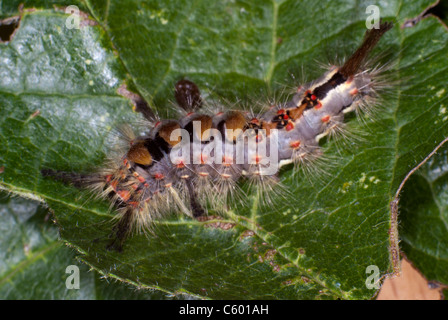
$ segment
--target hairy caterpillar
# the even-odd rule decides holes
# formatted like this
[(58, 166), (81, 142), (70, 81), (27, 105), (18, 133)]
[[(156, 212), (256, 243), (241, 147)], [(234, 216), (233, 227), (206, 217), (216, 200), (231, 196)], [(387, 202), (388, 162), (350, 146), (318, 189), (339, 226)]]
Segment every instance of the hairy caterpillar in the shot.
[(369, 30), (358, 50), (340, 67), (333, 66), (317, 80), (301, 85), (289, 101), (282, 103), (276, 102), (257, 114), (235, 109), (206, 111), (198, 87), (187, 79), (177, 82), (175, 98), (185, 114), (178, 120), (160, 119), (148, 112), (143, 114), (152, 122), (148, 134), (137, 136), (128, 126), (122, 129), (123, 145), (100, 172), (85, 176), (44, 169), (43, 174), (77, 182), (88, 186), (101, 196), (109, 198), (118, 209), (118, 221), (115, 232), (116, 239), (111, 246), (120, 250), (125, 239), (132, 231), (147, 230), (154, 219), (163, 218), (167, 212), (177, 209), (195, 218), (203, 216), (209, 203), (216, 208), (228, 207), (227, 199), (236, 189), (238, 180), (244, 177), (256, 185), (275, 184), (278, 168), (292, 163), (299, 167), (313, 161), (320, 156), (319, 140), (328, 135), (337, 134), (343, 124), (345, 113), (361, 110), (369, 111), (371, 105), (375, 102), (377, 91), (381, 86), (381, 68), (366, 66), (366, 58), (385, 32), (393, 26), (389, 23), (382, 23), (379, 28)]

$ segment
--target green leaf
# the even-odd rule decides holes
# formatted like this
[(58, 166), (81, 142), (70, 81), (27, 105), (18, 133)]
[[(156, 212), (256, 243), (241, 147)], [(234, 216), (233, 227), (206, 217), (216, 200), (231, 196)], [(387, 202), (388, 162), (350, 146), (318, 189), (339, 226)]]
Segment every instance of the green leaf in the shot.
[[(184, 293), (202, 298), (227, 299), (363, 299), (373, 297), (377, 291), (366, 287), (366, 267), (375, 265), (382, 276), (392, 271), (389, 232), (391, 227), (389, 203), (406, 173), (426, 156), (446, 135), (448, 122), (439, 116), (440, 105), (446, 101), (447, 32), (435, 18), (425, 18), (413, 28), (400, 29), (405, 20), (419, 15), (432, 2), (423, 0), (404, 5), (396, 0), (378, 4), (383, 18), (396, 20), (396, 26), (380, 42), (376, 52), (391, 51), (397, 66), (394, 70), (402, 81), (392, 88), (376, 115), (377, 121), (366, 126), (354, 118), (348, 119), (348, 130), (363, 133), (364, 141), (341, 146), (332, 140), (324, 144), (325, 153), (335, 161), (327, 169), (330, 178), (309, 180), (302, 174), (293, 175), (291, 169), (282, 170), (281, 178), (291, 194), (271, 208), (261, 207), (251, 196), (245, 205), (236, 204), (221, 221), (231, 228), (174, 215), (166, 221), (157, 222), (154, 236), (146, 237), (137, 235), (128, 240), (121, 254), (104, 250), (111, 227), (108, 204), (92, 200), (88, 193), (40, 176), (41, 167), (82, 173), (101, 163), (108, 143), (108, 132), (120, 122), (137, 122), (141, 115), (133, 113), (130, 101), (118, 94), (117, 89), (124, 84), (138, 92), (162, 114), (168, 113), (174, 83), (184, 76), (196, 82), (207, 97), (223, 97), (231, 101), (266, 97), (266, 92), (277, 92), (282, 83), (292, 87), (299, 84), (288, 78), (291, 71), (303, 69), (309, 81), (322, 73), (316, 62), (350, 54), (361, 41), (365, 30), (366, 7), (354, 1), (297, 2), (293, 1), (126, 1), (84, 1), (81, 5), (98, 24), (89, 24), (77, 29), (67, 29), (65, 12), (41, 3), (35, 11), (24, 11), (19, 29), (10, 43), (0, 45), (0, 165), (3, 169), (1, 186), (9, 191), (45, 201), (54, 212), (63, 240), (79, 251), (82, 260), (100, 273), (139, 287), (157, 289), (173, 294)], [(25, 7), (36, 5), (30, 1)]]
[[(2, 192), (0, 196), (0, 296), (4, 299), (12, 300), (17, 299), (109, 299), (163, 299), (167, 296), (160, 292), (138, 291), (116, 281), (105, 281), (93, 272), (89, 272), (89, 268), (75, 258), (75, 252), (61, 243), (58, 239), (56, 226), (51, 222), (51, 213), (40, 203), (36, 201), (17, 197), (11, 197)], [(67, 278), (74, 273), (65, 271), (68, 266), (74, 266), (79, 268), (79, 289), (70, 289), (66, 287)], [(69, 284), (73, 284), (73, 282), (69, 280)]]
[(402, 239), (402, 247), (405, 254), (429, 281), (436, 281), (444, 284), (448, 283), (448, 188), (448, 149), (445, 145), (439, 152), (417, 171), (406, 183), (401, 200), (401, 217), (400, 232)]

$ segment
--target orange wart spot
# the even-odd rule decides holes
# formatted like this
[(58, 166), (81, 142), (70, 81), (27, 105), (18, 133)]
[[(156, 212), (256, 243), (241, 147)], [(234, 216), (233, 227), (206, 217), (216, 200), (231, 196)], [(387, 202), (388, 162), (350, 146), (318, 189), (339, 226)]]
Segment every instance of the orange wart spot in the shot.
[(352, 89), (349, 93), (351, 93), (349, 94), (353, 96), (358, 94), (358, 92), (359, 92), (357, 88)]
[(301, 143), (299, 140), (297, 141), (293, 141), (290, 143), (290, 147), (294, 149), (296, 149), (300, 147)]
[(111, 181), (112, 177), (112, 175), (106, 175), (105, 178), (106, 178), (106, 182), (109, 183)]
[(139, 202), (136, 201), (132, 201), (127, 203), (134, 208), (137, 208), (139, 206)]
[(199, 172), (198, 175), (202, 177), (207, 177), (209, 174), (210, 173), (204, 172)]
[(259, 122), (260, 121), (256, 118), (252, 118), (251, 121), (252, 124), (258, 124)]
[(229, 174), (221, 174), (221, 177), (225, 179), (228, 179), (232, 176)]
[(286, 131), (290, 131), (294, 129), (294, 124), (292, 122), (288, 122), (288, 123), (285, 128)]
[(154, 173), (154, 177), (156, 180), (160, 180), (164, 179), (164, 175), (161, 173), (156, 173), (155, 175)]
[(183, 161), (179, 161), (176, 166), (178, 169), (184, 168), (185, 166), (184, 162)]
[(262, 157), (260, 156), (255, 156), (254, 159), (256, 164), (258, 164), (262, 161)]
[(139, 176), (138, 178), (137, 176), (138, 181), (142, 183), (145, 183), (146, 181), (143, 177)]
[(203, 154), (200, 155), (201, 164), (205, 164), (207, 160), (207, 156)]
[(116, 190), (118, 184), (118, 180), (113, 180), (110, 182), (110, 186), (115, 190)]
[(285, 110), (283, 109), (279, 109), (277, 112), (278, 115), (286, 113), (285, 112)]
[(125, 200), (125, 202), (129, 200), (131, 195), (130, 196), (130, 192), (126, 190), (120, 190), (116, 191), (116, 192), (120, 197), (124, 202)]
[(328, 115), (323, 117), (322, 116), (321, 121), (325, 123), (329, 121), (330, 120), (330, 116)]
[(224, 156), (222, 158), (222, 164), (226, 166), (232, 165), (233, 164), (233, 160), (232, 157), (228, 157)]

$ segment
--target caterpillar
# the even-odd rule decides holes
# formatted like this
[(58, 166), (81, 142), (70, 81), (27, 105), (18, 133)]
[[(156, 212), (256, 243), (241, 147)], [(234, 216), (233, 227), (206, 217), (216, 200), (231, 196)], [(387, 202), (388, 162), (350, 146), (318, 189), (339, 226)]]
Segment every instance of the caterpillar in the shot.
[[(256, 114), (252, 112), (236, 109), (208, 110), (197, 84), (184, 78), (175, 84), (175, 98), (182, 116), (178, 119), (160, 119), (150, 111), (142, 112), (149, 122), (147, 132), (139, 136), (128, 126), (121, 128), (122, 142), (100, 171), (86, 176), (45, 169), (41, 171), (44, 176), (50, 176), (88, 187), (101, 197), (108, 198), (117, 210), (117, 222), (114, 229), (114, 241), (107, 247), (121, 251), (126, 238), (134, 232), (150, 230), (153, 220), (165, 217), (167, 213), (176, 210), (196, 219), (207, 215), (207, 207), (225, 208), (229, 206), (228, 199), (238, 192), (238, 181), (242, 178), (248, 179), (250, 183), (261, 188), (279, 183), (277, 176), (281, 167), (293, 164), (296, 170), (319, 158), (322, 152), (319, 142), (323, 137), (337, 135), (344, 123), (344, 116), (351, 112), (368, 112), (375, 103), (383, 83), (382, 76), (383, 68), (369, 65), (367, 58), (382, 36), (392, 28), (392, 23), (382, 22), (379, 27), (367, 31), (361, 45), (341, 66), (331, 66), (320, 78), (300, 86), (287, 102), (275, 102)], [(140, 102), (137, 107), (145, 110), (145, 105)]]

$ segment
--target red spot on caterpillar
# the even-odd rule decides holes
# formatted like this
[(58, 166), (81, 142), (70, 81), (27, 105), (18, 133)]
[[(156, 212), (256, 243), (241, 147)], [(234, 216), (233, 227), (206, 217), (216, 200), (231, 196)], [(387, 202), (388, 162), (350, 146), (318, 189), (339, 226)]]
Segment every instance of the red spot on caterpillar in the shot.
[(357, 88), (352, 89), (349, 93), (351, 93), (349, 94), (353, 96), (358, 94), (358, 92), (359, 92)]
[(123, 161), (124, 165), (126, 166), (128, 162), (129, 161), (125, 158)]
[(109, 183), (111, 181), (112, 175), (106, 175), (105, 178), (106, 178), (106, 182)]
[(125, 201), (125, 202), (129, 200), (131, 195), (130, 196), (130, 192), (126, 190), (120, 190), (116, 191), (116, 192), (123, 201)]
[(207, 159), (207, 156), (203, 154), (202, 153), (200, 157), (201, 163), (201, 164), (205, 164)]
[(145, 183), (146, 182), (144, 178), (140, 176), (138, 176), (137, 179), (138, 179), (140, 183)]
[(286, 113), (285, 112), (285, 110), (283, 109), (279, 109), (277, 112), (278, 115)]
[(330, 120), (330, 116), (328, 115), (323, 117), (322, 116), (321, 121), (325, 123), (329, 121)]
[(262, 161), (262, 157), (260, 156), (255, 156), (255, 158), (254, 159), (256, 164), (258, 164)]
[(196, 113), (194, 112), (189, 112), (188, 114), (187, 112), (187, 117), (192, 115)]
[(185, 167), (185, 165), (183, 161), (179, 161), (177, 165), (175, 166), (180, 169)]
[(315, 101), (317, 99), (316, 95), (312, 94), (314, 95), (311, 95), (311, 100)]
[(155, 127), (159, 126), (161, 123), (161, 121), (159, 121), (155, 123)]
[(286, 131), (290, 131), (294, 129), (294, 124), (292, 122), (288, 122), (288, 123), (285, 128)]
[(223, 112), (220, 112), (216, 113), (216, 116), (220, 116), (224, 113)]
[(299, 141), (293, 141), (290, 143), (290, 147), (294, 149), (296, 149), (300, 147), (301, 142)]
[(319, 101), (314, 108), (316, 109), (320, 109), (322, 107), (322, 103)]
[(257, 118), (253, 118), (251, 121), (251, 123), (255, 124), (259, 124), (259, 120)]
[(289, 116), (286, 114), (284, 114), (283, 119), (287, 120), (288, 118), (289, 120)]
[(115, 192), (118, 184), (118, 180), (112, 180), (110, 183), (110, 185), (113, 189)]
[(139, 202), (135, 201), (131, 201), (127, 203), (134, 208), (137, 208), (139, 204)]
[(227, 157), (223, 156), (222, 160), (222, 164), (226, 166), (229, 166), (233, 164), (233, 160), (232, 157)]
[(164, 179), (164, 175), (161, 173), (156, 173), (155, 175), (154, 173), (154, 178), (158, 180), (160, 180)]

